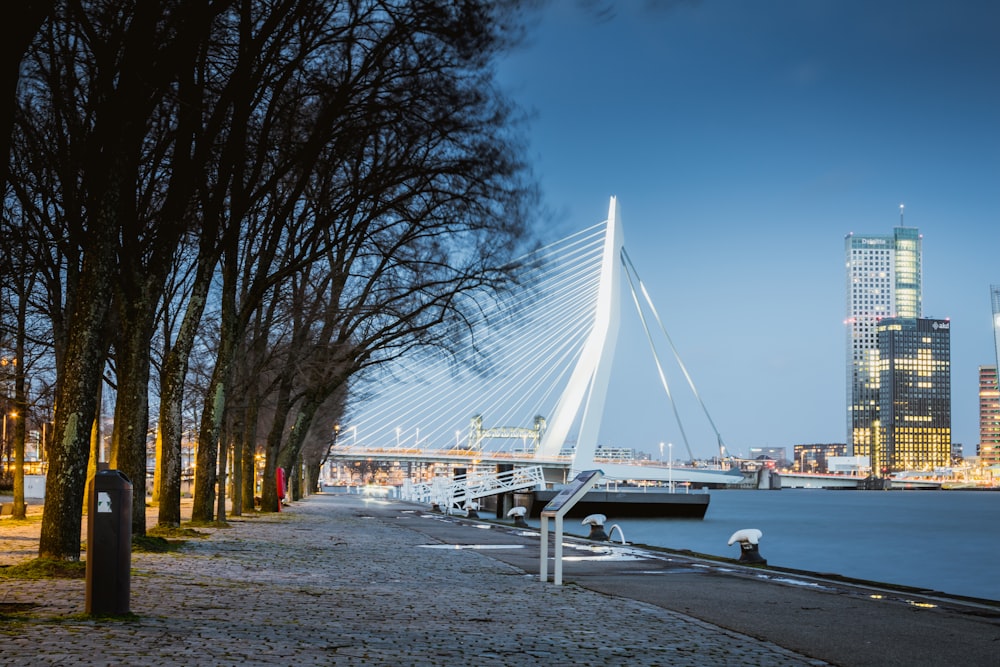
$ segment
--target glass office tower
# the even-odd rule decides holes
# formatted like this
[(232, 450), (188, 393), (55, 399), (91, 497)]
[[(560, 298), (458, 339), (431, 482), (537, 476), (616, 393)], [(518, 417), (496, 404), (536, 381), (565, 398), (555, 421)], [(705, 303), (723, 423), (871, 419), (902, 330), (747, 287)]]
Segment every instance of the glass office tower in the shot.
[(877, 324), (879, 395), (878, 414), (873, 425), (873, 441), (870, 451), (873, 472), (882, 475), (895, 471), (945, 467), (951, 465), (951, 406), (950, 321), (939, 319), (887, 318)]
[(878, 418), (879, 402), (879, 381), (877, 327), (879, 320), (889, 317), (918, 318), (922, 316), (921, 287), (922, 265), (922, 241), (917, 229), (899, 226), (889, 235), (848, 235), (845, 240), (846, 263), (847, 329), (847, 439), (850, 455), (869, 456), (874, 436), (873, 425)]

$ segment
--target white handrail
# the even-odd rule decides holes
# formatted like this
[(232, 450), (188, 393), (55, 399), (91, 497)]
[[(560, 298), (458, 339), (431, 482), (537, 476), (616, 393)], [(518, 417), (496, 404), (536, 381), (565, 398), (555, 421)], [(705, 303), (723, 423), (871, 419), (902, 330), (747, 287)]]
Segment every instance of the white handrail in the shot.
[(482, 497), (510, 492), (544, 485), (544, 478), (541, 465), (532, 467), (516, 468), (508, 471), (476, 474), (456, 477), (449, 489), (450, 493), (447, 499), (447, 507), (462, 507), (468, 502)]
[(414, 483), (407, 479), (401, 488), (400, 497), (408, 501), (424, 504), (436, 504), (447, 512), (456, 507), (462, 507), (468, 502), (482, 497), (542, 486), (544, 482), (543, 470), (541, 466), (530, 466), (501, 472), (485, 473), (458, 476), (452, 479), (439, 476), (428, 483)]

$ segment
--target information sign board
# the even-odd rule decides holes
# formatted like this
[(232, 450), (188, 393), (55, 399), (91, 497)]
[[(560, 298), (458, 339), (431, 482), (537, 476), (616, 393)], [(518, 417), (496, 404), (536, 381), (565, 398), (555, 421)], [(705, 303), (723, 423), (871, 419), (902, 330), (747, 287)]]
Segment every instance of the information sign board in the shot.
[(562, 551), (563, 517), (603, 476), (603, 472), (599, 470), (591, 470), (581, 472), (547, 504), (541, 511), (540, 542), (540, 559), (539, 576), (541, 581), (546, 581), (548, 577), (548, 520), (553, 517), (555, 525), (554, 584), (562, 585)]
[(599, 469), (581, 472), (542, 508), (542, 513), (550, 516), (554, 516), (565, 508), (567, 512), (600, 478), (602, 473)]

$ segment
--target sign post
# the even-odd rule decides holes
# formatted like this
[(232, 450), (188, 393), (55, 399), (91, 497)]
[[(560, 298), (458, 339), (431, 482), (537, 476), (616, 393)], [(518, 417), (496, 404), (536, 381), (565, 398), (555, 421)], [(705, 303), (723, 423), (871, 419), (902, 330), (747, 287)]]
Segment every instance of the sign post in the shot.
[(603, 472), (599, 470), (581, 472), (544, 507), (541, 512), (541, 523), (540, 570), (539, 577), (542, 582), (547, 581), (548, 573), (547, 563), (548, 557), (548, 518), (555, 518), (554, 577), (554, 585), (562, 585), (562, 552), (563, 518), (568, 511), (602, 478)]

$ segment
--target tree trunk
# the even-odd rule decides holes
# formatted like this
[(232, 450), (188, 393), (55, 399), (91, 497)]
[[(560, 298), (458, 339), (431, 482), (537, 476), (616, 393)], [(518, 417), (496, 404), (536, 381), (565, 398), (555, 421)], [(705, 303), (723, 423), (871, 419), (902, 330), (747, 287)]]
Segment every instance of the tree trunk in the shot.
[(212, 522), (215, 518), (214, 514), (215, 502), (215, 489), (217, 482), (217, 471), (219, 432), (219, 426), (225, 403), (226, 386), (220, 376), (224, 371), (220, 366), (222, 360), (220, 355), (207, 393), (199, 431), (195, 471), (195, 483), (192, 510), (192, 522)]
[(314, 462), (306, 464), (306, 475), (309, 482), (307, 489), (309, 493), (319, 493), (321, 489), (320, 479), (321, 475), (322, 464), (318, 462)]
[(308, 432), (317, 411), (325, 399), (313, 394), (309, 394), (303, 399), (296, 416), (296, 420), (286, 444), (282, 450), (278, 460), (280, 466), (286, 469), (296, 467), (301, 460), (301, 453), (305, 438)]
[(159, 505), (161, 488), (161, 477), (159, 473), (159, 467), (158, 462), (162, 460), (163, 455), (162, 436), (162, 429), (156, 428), (154, 436), (155, 440), (154, 451), (154, 474), (151, 497), (152, 504)]
[(292, 501), (297, 501), (302, 499), (302, 484), (303, 486), (302, 471), (301, 458), (298, 458), (292, 468), (292, 482), (290, 486), (290, 493)]
[(68, 347), (55, 409), (55, 434), (50, 451), (44, 510), (39, 542), (39, 558), (77, 561), (80, 557), (80, 535), (91, 428), (96, 413), (98, 389), (107, 349), (104, 327), (111, 299), (110, 277), (115, 245), (107, 238), (105, 247), (94, 253), (89, 264), (85, 262), (79, 301), (69, 328)]
[(110, 462), (110, 467), (122, 472), (132, 482), (132, 536), (142, 536), (146, 535), (146, 518), (147, 436), (149, 419), (148, 391), (150, 371), (150, 322), (145, 312), (152, 312), (151, 308), (132, 319), (119, 338), (116, 351), (118, 385)]
[(169, 360), (163, 371), (167, 376), (161, 378), (161, 397), (159, 426), (160, 456), (157, 460), (157, 475), (160, 481), (160, 492), (158, 508), (158, 526), (179, 527), (181, 520), (181, 493), (182, 423), (180, 397), (174, 395), (182, 392), (182, 388), (174, 388), (178, 380), (170, 369)]
[(190, 356), (206, 304), (214, 262), (205, 258), (204, 252), (199, 259), (198, 270), (182, 324), (164, 362), (160, 380), (161, 390), (159, 424), (162, 456), (157, 459), (157, 474), (161, 481), (158, 526), (179, 527), (181, 520), (181, 470), (182, 460), (184, 382), (187, 374)]
[(231, 499), (231, 516), (242, 516), (242, 454), (244, 445), (242, 429), (233, 433), (232, 484), (230, 495)]
[(24, 466), (26, 426), (28, 415), (25, 377), (26, 373), (25, 358), (27, 306), (28, 298), (34, 281), (23, 274), (18, 281), (14, 368), (14, 451), (15, 455), (13, 519), (26, 519), (26, 505), (24, 495)]
[(218, 472), (218, 486), (216, 516), (218, 521), (224, 521), (226, 517), (225, 505), (226, 506), (228, 474), (228, 453), (229, 449), (228, 434), (220, 437)]
[(98, 384), (97, 408), (97, 412), (91, 426), (90, 433), (90, 442), (84, 494), (83, 507), (85, 511), (89, 506), (89, 497), (92, 483), (98, 470), (100, 461), (101, 439), (101, 425), (100, 414), (102, 402), (103, 386), (103, 380)]
[(285, 419), (287, 412), (287, 405), (282, 410), (282, 398), (278, 399), (279, 408), (275, 413), (275, 419), (265, 444), (265, 462), (260, 496), (261, 500), (260, 510), (264, 512), (277, 512), (279, 500), (276, 487), (276, 473), (279, 466), (286, 472), (286, 480), (290, 477), (291, 463), (281, 465), (279, 458), (282, 443)]
[(249, 441), (245, 441), (243, 446), (242, 467), (242, 505), (249, 510), (256, 510), (256, 457), (255, 446)]
[(230, 371), (237, 346), (236, 341), (239, 329), (237, 319), (236, 300), (237, 270), (235, 257), (229, 254), (224, 263), (223, 277), (220, 342), (218, 356), (206, 396), (199, 437), (192, 517), (193, 522), (212, 522), (215, 494), (217, 456), (221, 427), (226, 405), (226, 396), (230, 380)]
[[(14, 461), (13, 506), (12, 519), (26, 519), (26, 505), (24, 493), (24, 473), (25, 441), (24, 414), (23, 409), (15, 411), (17, 415), (14, 426)], [(19, 401), (15, 400), (15, 406)]]
[(242, 467), (242, 505), (251, 510), (256, 509), (256, 459), (257, 425), (259, 401), (256, 389), (252, 389), (252, 393), (248, 398), (248, 404), (244, 416), (244, 423)]

